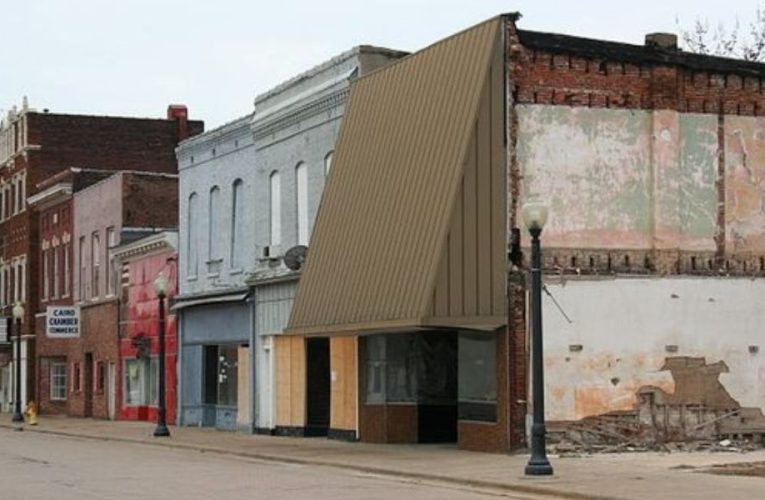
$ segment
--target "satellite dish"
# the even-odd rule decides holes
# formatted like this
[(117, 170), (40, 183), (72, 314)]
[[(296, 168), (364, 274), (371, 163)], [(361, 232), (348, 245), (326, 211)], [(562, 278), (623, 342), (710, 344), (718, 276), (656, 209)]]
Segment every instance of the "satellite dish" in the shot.
[(298, 245), (289, 249), (285, 254), (283, 259), (286, 266), (290, 269), (294, 271), (300, 270), (303, 266), (305, 262), (306, 257), (308, 248), (303, 245)]

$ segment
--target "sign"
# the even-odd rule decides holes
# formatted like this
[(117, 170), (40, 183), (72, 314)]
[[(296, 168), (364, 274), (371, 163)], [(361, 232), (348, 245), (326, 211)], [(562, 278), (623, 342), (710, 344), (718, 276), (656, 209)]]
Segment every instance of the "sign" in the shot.
[(48, 338), (76, 338), (80, 336), (80, 308), (76, 306), (48, 306), (46, 316), (46, 333)]

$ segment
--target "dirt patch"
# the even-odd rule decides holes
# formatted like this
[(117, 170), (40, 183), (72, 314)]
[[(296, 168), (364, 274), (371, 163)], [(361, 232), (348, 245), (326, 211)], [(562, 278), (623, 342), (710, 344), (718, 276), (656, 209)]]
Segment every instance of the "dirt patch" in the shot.
[(765, 461), (741, 463), (718, 465), (697, 471), (699, 472), (720, 475), (742, 476), (757, 477), (765, 478)]

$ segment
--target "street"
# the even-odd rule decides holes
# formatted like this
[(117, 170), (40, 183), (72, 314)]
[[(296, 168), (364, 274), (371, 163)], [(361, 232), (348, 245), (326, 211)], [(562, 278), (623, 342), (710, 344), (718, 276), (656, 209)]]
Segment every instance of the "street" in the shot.
[(167, 449), (137, 444), (93, 440), (0, 429), (0, 498), (5, 500), (76, 499), (214, 499), (220, 500), (249, 498), (268, 499), (284, 498), (289, 499), (433, 499), (542, 498), (495, 491), (479, 491), (441, 484), (415, 482), (315, 466), (284, 464), (194, 451)]

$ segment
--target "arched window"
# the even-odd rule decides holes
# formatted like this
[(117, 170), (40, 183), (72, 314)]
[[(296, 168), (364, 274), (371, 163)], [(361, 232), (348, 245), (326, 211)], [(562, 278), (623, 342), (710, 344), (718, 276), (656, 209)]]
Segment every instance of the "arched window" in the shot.
[(187, 237), (186, 241), (187, 249), (187, 274), (190, 276), (196, 276), (198, 272), (198, 249), (197, 240), (199, 236), (196, 229), (198, 222), (197, 206), (198, 204), (198, 194), (192, 193), (189, 197), (188, 201), (186, 226), (187, 232)]
[(217, 186), (213, 186), (210, 191), (209, 202), (208, 235), (208, 261), (217, 261), (221, 259), (220, 245), (221, 246), (220, 238), (216, 237), (216, 231), (220, 229), (220, 188)]
[(270, 176), (269, 183), (270, 188), (269, 207), (270, 235), (270, 245), (275, 246), (281, 244), (281, 199), (280, 176), (278, 172), (274, 171)]
[(302, 162), (297, 165), (295, 170), (296, 180), (296, 203), (297, 225), (297, 243), (300, 245), (307, 245), (309, 237), (308, 224), (308, 181), (307, 168), (305, 163)]
[(240, 248), (242, 244), (242, 229), (244, 205), (243, 180), (237, 179), (233, 182), (232, 189), (232, 201), (231, 224), (230, 259), (230, 264), (232, 268), (242, 268), (242, 249)]
[(332, 151), (331, 151), (325, 156), (324, 161), (324, 172), (325, 176), (328, 175), (331, 168), (333, 157), (334, 152)]

